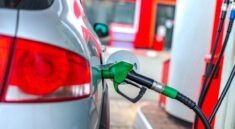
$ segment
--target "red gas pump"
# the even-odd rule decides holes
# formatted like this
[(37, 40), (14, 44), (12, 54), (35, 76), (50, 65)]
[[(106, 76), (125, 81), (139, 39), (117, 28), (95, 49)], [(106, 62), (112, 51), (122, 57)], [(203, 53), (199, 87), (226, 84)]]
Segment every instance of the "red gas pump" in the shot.
[(176, 0), (147, 0), (149, 1), (142, 0), (141, 3), (140, 12), (139, 16), (140, 15), (138, 27), (135, 40), (134, 45), (136, 48), (153, 48), (156, 50), (163, 50), (166, 36), (165, 35), (165, 34), (157, 33), (159, 28), (159, 26), (166, 26), (165, 30), (166, 29), (168, 29), (167, 27), (168, 23), (173, 25), (174, 23), (174, 11), (173, 12), (172, 10), (173, 17), (170, 22), (168, 19), (165, 19), (161, 20), (162, 16), (160, 14), (162, 10), (160, 10), (161, 6), (165, 6), (165, 8), (173, 7), (173, 10), (175, 9)]
[[(174, 19), (174, 15), (176, 0), (164, 0), (166, 1), (160, 0), (118, 0), (114, 2), (114, 7), (113, 20), (110, 26), (110, 37), (109, 44), (110, 46), (126, 48), (144, 48), (153, 49), (157, 51), (162, 51), (166, 42), (171, 44), (171, 42), (173, 31)], [(170, 14), (164, 13), (164, 9), (172, 10)], [(170, 19), (165, 18), (164, 16), (170, 17)], [(130, 10), (128, 11), (122, 11), (124, 10)]]
[[(221, 65), (220, 63), (219, 68), (214, 78), (213, 79), (210, 90), (209, 90), (207, 95), (204, 101), (204, 103), (202, 107), (202, 111), (204, 112), (207, 117), (209, 117), (218, 99), (219, 95), (220, 86), (222, 74), (223, 60), (222, 58)], [(221, 11), (221, 7), (223, 2), (223, 0), (217, 0), (216, 5), (215, 15), (214, 20), (213, 32), (212, 36), (211, 47), (210, 54), (208, 54), (205, 58), (205, 63), (208, 64), (209, 64), (211, 57), (211, 55), (215, 40), (218, 28), (220, 15)], [(224, 38), (221, 38), (218, 44), (218, 46), (214, 59), (213, 64), (215, 64), (218, 58), (219, 53), (221, 49), (222, 43), (222, 39)], [(201, 121), (199, 121), (198, 125), (198, 129), (204, 129), (204, 127)], [(210, 127), (214, 128), (214, 119)], [(202, 83), (204, 79), (204, 74), (202, 77)], [(221, 34), (222, 36), (223, 34), (223, 30)]]

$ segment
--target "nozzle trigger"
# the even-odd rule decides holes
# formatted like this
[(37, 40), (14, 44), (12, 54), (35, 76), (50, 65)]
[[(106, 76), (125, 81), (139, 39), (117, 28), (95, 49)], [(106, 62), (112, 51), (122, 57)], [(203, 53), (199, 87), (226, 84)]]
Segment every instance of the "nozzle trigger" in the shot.
[(133, 98), (131, 98), (129, 97), (119, 90), (119, 88), (117, 88), (117, 93), (119, 94), (128, 100), (134, 103), (135, 103), (141, 99), (144, 95), (147, 89), (145, 87), (139, 86), (128, 80), (125, 80), (126, 83), (131, 84), (131, 86), (133, 86), (140, 89), (140, 90), (137, 96)]

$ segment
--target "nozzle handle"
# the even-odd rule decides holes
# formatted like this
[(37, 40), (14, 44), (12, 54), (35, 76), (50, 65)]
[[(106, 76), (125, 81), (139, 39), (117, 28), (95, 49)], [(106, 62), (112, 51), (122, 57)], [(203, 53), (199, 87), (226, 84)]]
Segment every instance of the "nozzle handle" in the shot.
[(136, 86), (132, 83), (130, 83), (126, 81), (127, 83), (132, 84), (130, 85), (138, 88), (140, 89), (140, 90), (137, 96), (133, 98), (131, 98), (126, 95), (122, 92), (121, 93), (121, 89), (120, 91), (118, 87), (117, 89), (117, 93), (119, 94), (128, 100), (134, 103), (138, 102), (144, 95), (147, 89), (148, 88)]
[(127, 74), (127, 79), (128, 79), (139, 84), (144, 86), (150, 89), (152, 86), (154, 82), (154, 80), (150, 78), (149, 78), (137, 73), (133, 70), (131, 71)]

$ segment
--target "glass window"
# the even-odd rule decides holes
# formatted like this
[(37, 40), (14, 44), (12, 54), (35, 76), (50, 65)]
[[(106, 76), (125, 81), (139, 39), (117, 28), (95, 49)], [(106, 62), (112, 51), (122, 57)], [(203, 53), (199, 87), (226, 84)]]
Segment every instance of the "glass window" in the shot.
[(155, 33), (160, 36), (164, 38), (165, 45), (165, 49), (170, 49), (171, 47), (172, 40), (173, 36), (174, 23), (175, 11), (175, 6), (171, 5), (161, 4), (157, 4), (156, 11), (157, 11), (156, 16), (156, 21), (155, 25), (156, 25), (155, 29)]
[(114, 5), (114, 13), (113, 22), (116, 23), (132, 24), (134, 24), (135, 8), (135, 3), (129, 2), (115, 2)]

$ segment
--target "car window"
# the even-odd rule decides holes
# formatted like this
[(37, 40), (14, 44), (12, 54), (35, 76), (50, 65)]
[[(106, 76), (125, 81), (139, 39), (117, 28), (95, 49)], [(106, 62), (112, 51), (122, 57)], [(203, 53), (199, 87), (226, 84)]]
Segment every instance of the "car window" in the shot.
[(114, 2), (114, 7), (113, 22), (118, 23), (130, 24), (134, 24), (135, 7), (135, 3), (127, 2), (116, 2), (115, 4)]
[(53, 0), (0, 0), (0, 8), (5, 8), (20, 9), (35, 10), (44, 9), (50, 7), (50, 6), (53, 2)]

